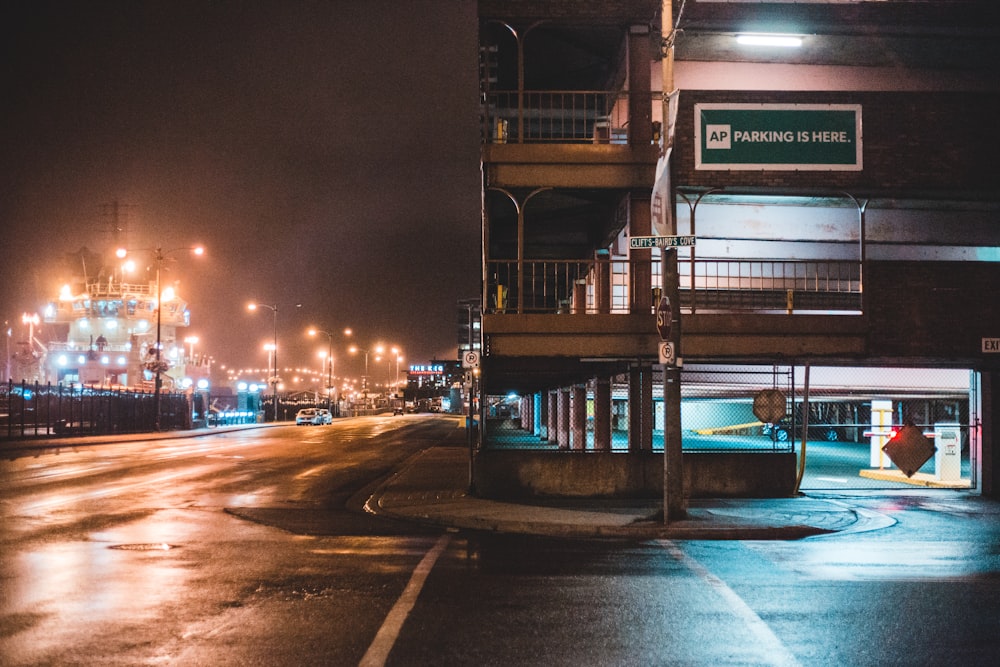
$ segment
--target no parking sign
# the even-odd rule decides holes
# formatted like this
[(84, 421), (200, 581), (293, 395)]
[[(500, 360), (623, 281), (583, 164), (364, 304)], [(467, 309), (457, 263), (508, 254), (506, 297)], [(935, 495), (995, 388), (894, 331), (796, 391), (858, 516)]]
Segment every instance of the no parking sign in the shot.
[(462, 368), (478, 368), (480, 363), (480, 357), (479, 352), (470, 350), (471, 351), (465, 351), (462, 356)]

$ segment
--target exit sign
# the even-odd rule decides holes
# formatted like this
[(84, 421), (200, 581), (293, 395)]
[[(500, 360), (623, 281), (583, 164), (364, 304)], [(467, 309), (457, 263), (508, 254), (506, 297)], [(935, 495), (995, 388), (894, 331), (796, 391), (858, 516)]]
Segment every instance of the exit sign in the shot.
[(982, 353), (1000, 353), (1000, 338), (982, 338)]

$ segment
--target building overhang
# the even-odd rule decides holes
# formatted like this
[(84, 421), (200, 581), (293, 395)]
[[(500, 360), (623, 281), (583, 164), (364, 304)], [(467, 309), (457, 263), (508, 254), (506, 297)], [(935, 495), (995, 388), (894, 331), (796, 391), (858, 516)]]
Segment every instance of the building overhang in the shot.
[(651, 187), (655, 179), (655, 170), (659, 147), (654, 144), (637, 146), (576, 144), (488, 144), (483, 146), (482, 155), (488, 183), (492, 186), (505, 187), (622, 188)]

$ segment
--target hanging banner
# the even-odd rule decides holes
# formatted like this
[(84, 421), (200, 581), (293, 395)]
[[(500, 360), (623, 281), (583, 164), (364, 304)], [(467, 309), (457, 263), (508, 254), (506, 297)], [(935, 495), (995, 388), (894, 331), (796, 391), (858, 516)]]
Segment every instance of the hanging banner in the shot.
[(695, 168), (703, 170), (861, 171), (863, 166), (862, 154), (861, 105), (757, 104), (704, 103), (694, 105), (695, 122)]
[(669, 165), (675, 133), (677, 110), (678, 90), (669, 94), (666, 103), (668, 117), (666, 131), (661, 139), (661, 154), (656, 166), (654, 186), (651, 195), (651, 215), (652, 235), (657, 236), (665, 236), (673, 234), (672, 201), (670, 189), (670, 180)]

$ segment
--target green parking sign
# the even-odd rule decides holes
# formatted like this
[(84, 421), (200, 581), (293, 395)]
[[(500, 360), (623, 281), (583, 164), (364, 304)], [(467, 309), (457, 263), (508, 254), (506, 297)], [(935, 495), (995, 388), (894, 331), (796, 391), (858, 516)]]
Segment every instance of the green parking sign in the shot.
[(861, 105), (760, 104), (695, 103), (695, 168), (703, 170), (792, 170), (815, 171), (861, 171), (863, 166), (862, 154)]

